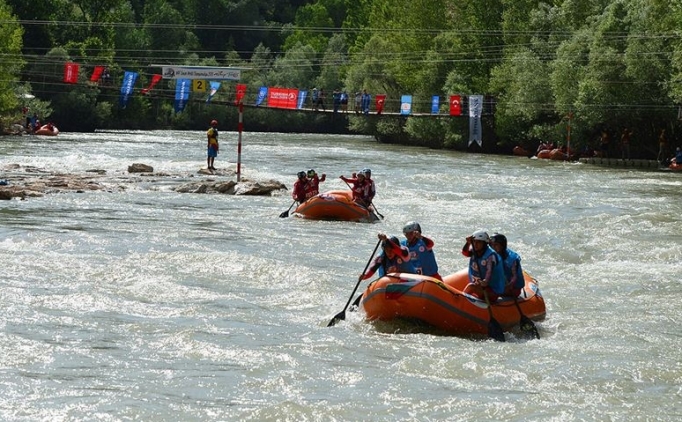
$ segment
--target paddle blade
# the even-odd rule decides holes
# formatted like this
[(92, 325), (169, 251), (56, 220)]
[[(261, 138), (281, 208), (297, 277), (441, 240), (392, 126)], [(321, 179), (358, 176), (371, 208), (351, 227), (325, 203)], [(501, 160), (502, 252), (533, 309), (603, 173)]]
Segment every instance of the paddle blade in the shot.
[(352, 312), (356, 311), (359, 307), (363, 294), (359, 294), (356, 299), (352, 304), (350, 308), (351, 313)]
[(538, 331), (533, 321), (524, 315), (522, 315), (520, 322), (520, 327), (522, 331), (529, 334), (533, 336), (537, 339), (541, 339)]
[(339, 321), (344, 320), (345, 320), (345, 310), (344, 310), (333, 317), (328, 324), (327, 327), (330, 327), (336, 325)]
[(286, 210), (288, 211), (283, 212), (278, 216), (281, 218), (287, 218), (289, 214), (289, 210)]
[(505, 337), (501, 326), (495, 319), (491, 318), (488, 324), (488, 336), (496, 341), (505, 342)]

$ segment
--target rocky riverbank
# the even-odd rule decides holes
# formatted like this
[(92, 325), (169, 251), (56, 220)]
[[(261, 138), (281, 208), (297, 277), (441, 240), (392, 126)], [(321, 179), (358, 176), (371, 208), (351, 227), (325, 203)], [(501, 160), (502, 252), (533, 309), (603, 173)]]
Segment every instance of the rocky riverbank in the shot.
[(120, 192), (132, 188), (156, 190), (163, 188), (182, 193), (245, 195), (270, 195), (288, 188), (282, 183), (275, 180), (256, 181), (242, 177), (239, 183), (235, 181), (236, 175), (234, 171), (226, 169), (220, 169), (213, 171), (202, 169), (195, 173), (156, 173), (151, 166), (139, 163), (132, 163), (127, 170), (112, 174), (100, 169), (90, 169), (78, 174), (55, 173), (37, 167), (12, 164), (0, 167), (0, 200), (23, 199), (58, 193), (84, 193), (90, 191)]

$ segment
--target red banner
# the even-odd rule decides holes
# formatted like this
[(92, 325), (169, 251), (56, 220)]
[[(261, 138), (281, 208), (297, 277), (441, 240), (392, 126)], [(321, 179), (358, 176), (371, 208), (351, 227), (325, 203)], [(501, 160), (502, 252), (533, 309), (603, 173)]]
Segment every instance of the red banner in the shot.
[(377, 94), (375, 97), (377, 114), (381, 114), (383, 111), (385, 103), (386, 95), (387, 94)]
[(75, 84), (78, 82), (79, 64), (71, 62), (66, 62), (64, 69), (64, 77), (63, 81), (66, 83)]
[(103, 66), (95, 66), (95, 67), (91, 76), (90, 79), (91, 82), (98, 82), (103, 72), (105, 67)]
[(297, 109), (298, 89), (278, 88), (268, 88), (268, 97), (267, 99), (269, 108), (270, 107), (276, 108)]
[(460, 116), (462, 112), (461, 97), (460, 95), (451, 95), (449, 100), (450, 106), (450, 115), (453, 116)]
[(237, 84), (236, 87), (236, 95), (235, 104), (240, 104), (242, 101), (245, 95), (247, 86), (244, 84)]
[(146, 94), (162, 79), (162, 75), (158, 74), (154, 74), (150, 83), (148, 87), (144, 88), (141, 90), (141, 94)]

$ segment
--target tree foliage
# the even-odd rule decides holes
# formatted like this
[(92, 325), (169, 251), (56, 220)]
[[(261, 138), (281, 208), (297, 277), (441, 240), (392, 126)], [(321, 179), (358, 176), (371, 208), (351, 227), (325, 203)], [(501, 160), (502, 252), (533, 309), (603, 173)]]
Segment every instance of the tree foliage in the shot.
[[(48, 111), (51, 103), (67, 129), (88, 129), (94, 124), (124, 127), (144, 127), (149, 124), (189, 127), (215, 113), (230, 118), (234, 110), (202, 101), (192, 102), (180, 116), (172, 111), (173, 83), (164, 80), (149, 97), (134, 96), (126, 109), (117, 108), (118, 89), (124, 70), (139, 71), (141, 83), (147, 83), (156, 71), (152, 64), (242, 66), (242, 83), (248, 84), (247, 101), (254, 101), (258, 86), (278, 86), (306, 89), (316, 86), (330, 92), (334, 89), (387, 95), (386, 109), (397, 111), (402, 94), (412, 94), (414, 112), (429, 113), (431, 96), (484, 94), (495, 99), (495, 112), (486, 114), (486, 141), (505, 148), (516, 143), (531, 144), (541, 139), (563, 142), (569, 115), (576, 144), (591, 143), (595, 132), (605, 129), (615, 133), (624, 125), (638, 126), (632, 149), (644, 155), (655, 148), (656, 131), (665, 125), (674, 139), (678, 131), (677, 111), (682, 101), (682, 6), (679, 1), (655, 0), (373, 0), (97, 0), (0, 0), (0, 29), (6, 41), (3, 46), (1, 110), (6, 114), (16, 108), (16, 89), (31, 89)], [(433, 147), (466, 148), (467, 118), (415, 117), (393, 121), (356, 117), (332, 120), (323, 115), (289, 114), (260, 110), (252, 112), (258, 125), (274, 128), (290, 123), (305, 128), (346, 126), (352, 131), (371, 134), (384, 142), (405, 142)], [(61, 83), (64, 60), (77, 61), (86, 75), (95, 65), (109, 65), (114, 83), (110, 86), (92, 86), (84, 75), (78, 87)], [(215, 100), (227, 104), (233, 99), (228, 83)], [(87, 124), (77, 116), (90, 116)]]

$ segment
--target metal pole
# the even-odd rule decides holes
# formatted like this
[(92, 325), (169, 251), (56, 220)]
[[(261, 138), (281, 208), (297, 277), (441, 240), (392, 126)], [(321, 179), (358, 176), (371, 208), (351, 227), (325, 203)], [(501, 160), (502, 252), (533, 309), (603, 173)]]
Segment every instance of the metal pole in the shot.
[(238, 133), (237, 169), (237, 182), (239, 182), (241, 178), (241, 158), (242, 142), (243, 120), (243, 105), (240, 101), (239, 108)]

